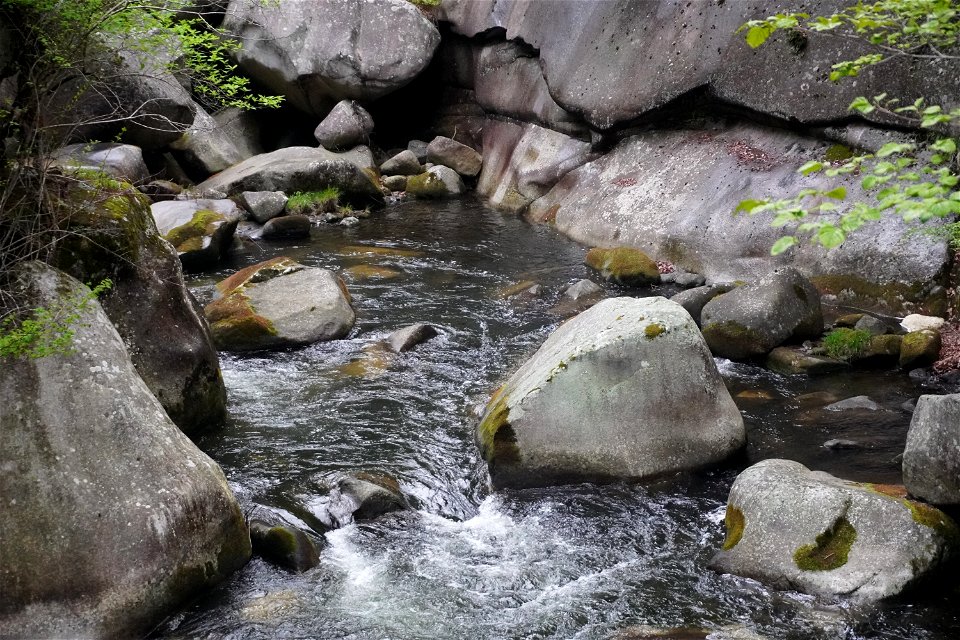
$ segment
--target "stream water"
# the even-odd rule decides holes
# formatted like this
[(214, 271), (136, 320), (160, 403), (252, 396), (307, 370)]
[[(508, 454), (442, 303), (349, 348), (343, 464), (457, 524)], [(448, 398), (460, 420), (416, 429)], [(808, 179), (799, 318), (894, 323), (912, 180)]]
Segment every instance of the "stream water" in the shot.
[[(682, 476), (652, 485), (581, 485), (490, 494), (485, 467), (473, 442), (476, 408), (575, 309), (559, 304), (561, 287), (590, 273), (582, 265), (585, 250), (544, 226), (531, 226), (470, 201), (396, 204), (353, 228), (318, 227), (309, 243), (252, 247), (220, 271), (195, 278), (190, 285), (202, 303), (211, 298), (214, 282), (241, 267), (278, 255), (341, 271), (353, 295), (359, 321), (348, 339), (285, 352), (221, 356), (231, 415), (226, 427), (198, 442), (222, 467), (244, 508), (314, 530), (322, 547), (320, 566), (300, 575), (288, 573), (256, 558), (223, 586), (156, 630), (157, 637), (254, 639), (293, 638), (608, 638), (635, 626), (731, 628), (769, 638), (880, 638), (945, 639), (960, 637), (956, 594), (938, 594), (908, 601), (861, 608), (768, 589), (752, 581), (713, 573), (705, 565), (723, 540), (722, 516), (728, 490), (739, 468), (767, 457), (787, 457), (856, 481), (900, 482), (898, 462), (910, 417), (899, 405), (923, 391), (904, 374), (870, 372), (811, 379), (779, 376), (754, 366), (719, 361), (720, 369), (747, 422), (750, 442), (746, 458), (733, 467)], [(330, 482), (347, 471), (383, 471), (396, 477), (416, 508), (323, 533), (317, 510)], [(422, 320), (439, 328), (440, 336), (404, 354), (390, 356), (373, 346), (392, 330)], [(827, 402), (865, 393), (882, 406), (878, 411), (828, 412)], [(541, 295), (504, 296), (505, 289), (526, 279), (541, 284)], [(821, 447), (831, 437), (858, 441), (863, 448), (832, 451)], [(673, 290), (622, 292), (608, 286), (608, 295), (669, 295)]]

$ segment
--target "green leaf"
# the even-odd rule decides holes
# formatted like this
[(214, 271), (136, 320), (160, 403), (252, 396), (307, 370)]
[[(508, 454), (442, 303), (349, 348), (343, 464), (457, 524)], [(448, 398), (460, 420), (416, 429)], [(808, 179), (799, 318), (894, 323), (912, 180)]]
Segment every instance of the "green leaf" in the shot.
[(796, 244), (797, 240), (794, 236), (784, 236), (777, 240), (772, 247), (770, 253), (774, 256), (781, 254)]
[(834, 248), (842, 244), (845, 239), (845, 235), (843, 231), (834, 225), (830, 224), (826, 224), (820, 229), (817, 235), (817, 239), (820, 244), (829, 249)]
[(957, 152), (957, 146), (955, 140), (951, 138), (942, 138), (931, 144), (930, 148), (935, 151), (945, 154), (952, 154)]
[(868, 114), (875, 110), (875, 108), (866, 97), (860, 96), (855, 99), (849, 106), (848, 109), (857, 111), (863, 114)]
[(876, 156), (880, 158), (887, 157), (891, 155), (898, 154), (914, 150), (915, 149), (915, 145), (908, 143), (902, 143), (890, 142), (885, 144), (876, 152)]
[(804, 175), (809, 175), (813, 173), (817, 172), (823, 169), (824, 165), (822, 162), (814, 160), (815, 161), (810, 161), (802, 165), (797, 171)]
[(776, 29), (767, 23), (762, 24), (750, 27), (746, 36), (746, 43), (752, 48), (757, 48), (763, 44), (773, 33)]
[(830, 198), (838, 200), (844, 200), (846, 197), (846, 189), (844, 186), (840, 186), (826, 192), (825, 191), (823, 195)]
[(767, 204), (767, 200), (747, 199), (740, 202), (734, 210), (734, 214), (741, 212), (751, 213), (756, 207)]

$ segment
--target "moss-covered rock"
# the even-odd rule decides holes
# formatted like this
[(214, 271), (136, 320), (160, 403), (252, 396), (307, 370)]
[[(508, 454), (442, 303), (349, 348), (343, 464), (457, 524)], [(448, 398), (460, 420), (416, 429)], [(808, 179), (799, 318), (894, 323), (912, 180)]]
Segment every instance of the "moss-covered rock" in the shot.
[[(0, 564), (3, 576), (3, 612), (0, 616), (0, 637), (141, 637), (165, 617), (242, 566), (250, 556), (250, 541), (243, 515), (220, 469), (175, 426), (135, 369), (122, 340), (97, 302), (90, 302), (74, 325), (71, 351), (34, 360), (7, 358), (0, 370), (0, 405), (17, 410), (0, 412), (0, 491), (4, 503), (0, 513)], [(30, 306), (53, 306), (61, 297), (85, 296), (90, 291), (68, 276), (34, 262), (25, 266), (19, 300)]]
[(745, 441), (743, 422), (692, 319), (682, 307), (663, 298), (617, 298), (605, 300), (560, 326), (531, 358), (491, 398), (475, 432), (494, 487), (546, 486), (571, 482), (645, 478), (712, 465), (735, 453)]
[(98, 179), (92, 183), (71, 185), (58, 203), (70, 234), (59, 243), (53, 260), (56, 265), (83, 282), (98, 283), (105, 278), (111, 279), (114, 285), (100, 301), (127, 345), (138, 372), (178, 426), (189, 434), (221, 424), (225, 415), (225, 390), (216, 353), (207, 324), (185, 286), (177, 254), (161, 237), (152, 217), (149, 199), (128, 184), (110, 180)]
[(629, 247), (607, 248), (592, 248), (585, 257), (585, 265), (599, 272), (604, 279), (627, 286), (643, 286), (659, 283), (659, 272), (656, 262), (639, 249)]
[(899, 361), (900, 367), (906, 369), (929, 366), (938, 360), (942, 345), (942, 338), (939, 331), (931, 330), (922, 330), (908, 333), (904, 335), (900, 344)]
[(216, 344), (223, 350), (244, 351), (306, 345), (314, 342), (339, 338), (348, 333), (355, 319), (348, 290), (340, 278), (328, 270), (306, 267), (286, 257), (279, 257), (245, 268), (217, 284), (217, 289), (223, 295), (204, 308)]
[(944, 315), (947, 307), (946, 290), (942, 287), (932, 287), (929, 281), (913, 283), (894, 282), (882, 283), (875, 282), (854, 274), (835, 274), (814, 275), (810, 279), (823, 296), (829, 296), (843, 303), (857, 307), (873, 308), (890, 313), (899, 313), (906, 309), (912, 309), (933, 315)]
[(319, 564), (319, 556), (317, 548), (312, 539), (299, 529), (288, 525), (272, 525), (261, 520), (251, 520), (250, 525), (250, 531), (253, 553), (272, 563), (297, 573), (307, 571)]
[(713, 299), (704, 306), (701, 313), (701, 323), (705, 339), (715, 355), (733, 359), (745, 359), (765, 355), (774, 348), (788, 341), (818, 337), (822, 331), (823, 323), (819, 294), (810, 282), (793, 268), (780, 268), (758, 281), (741, 286)]
[(151, 212), (162, 235), (177, 250), (184, 268), (188, 270), (201, 270), (215, 266), (229, 251), (236, 228), (241, 218), (241, 211), (233, 200), (173, 200), (154, 203), (151, 207)]
[(946, 567), (955, 552), (955, 526), (944, 513), (905, 498), (902, 492), (890, 491), (887, 487), (846, 481), (822, 472), (815, 472), (794, 461), (770, 459), (753, 465), (737, 476), (727, 502), (741, 512), (728, 527), (728, 531), (742, 531), (738, 544), (726, 544), (711, 561), (711, 568), (759, 580), (777, 589), (789, 589), (822, 596), (844, 596), (860, 602), (874, 601), (899, 595)]

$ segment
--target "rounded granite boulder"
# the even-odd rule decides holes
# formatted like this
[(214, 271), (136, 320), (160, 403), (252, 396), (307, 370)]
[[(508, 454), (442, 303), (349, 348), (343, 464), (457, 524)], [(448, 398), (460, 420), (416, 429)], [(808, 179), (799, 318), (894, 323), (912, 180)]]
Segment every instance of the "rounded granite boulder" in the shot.
[(477, 436), (495, 488), (551, 485), (582, 481), (637, 480), (674, 472), (702, 468), (724, 460), (745, 444), (744, 423), (693, 320), (682, 307), (661, 297), (638, 299), (624, 297), (605, 300), (560, 326), (537, 352), (493, 395), (480, 421)]

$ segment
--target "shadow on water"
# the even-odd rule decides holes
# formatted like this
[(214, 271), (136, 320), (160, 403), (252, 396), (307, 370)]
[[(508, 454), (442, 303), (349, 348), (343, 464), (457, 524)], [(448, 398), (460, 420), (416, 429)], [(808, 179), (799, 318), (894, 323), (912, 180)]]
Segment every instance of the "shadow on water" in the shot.
[[(319, 567), (301, 575), (291, 575), (256, 559), (218, 590), (157, 630), (160, 638), (605, 638), (633, 625), (751, 629), (769, 638), (949, 638), (960, 622), (946, 595), (935, 601), (860, 609), (794, 594), (774, 593), (751, 581), (712, 573), (705, 565), (721, 543), (724, 502), (737, 468), (684, 476), (652, 485), (591, 485), (489, 494), (485, 467), (472, 440), (477, 408), (570, 312), (557, 307), (561, 286), (590, 275), (582, 264), (585, 251), (544, 226), (534, 227), (470, 201), (399, 204), (351, 229), (319, 227), (309, 243), (251, 247), (222, 271), (197, 278), (190, 284), (201, 302), (211, 298), (214, 282), (238, 268), (278, 255), (341, 271), (353, 295), (359, 322), (347, 339), (284, 352), (221, 357), (232, 417), (226, 428), (199, 443), (221, 465), (245, 508), (269, 511), (303, 527), (313, 526), (324, 544)], [(750, 461), (783, 456), (856, 480), (895, 482), (909, 417), (898, 405), (919, 393), (904, 375), (858, 373), (820, 379), (780, 376), (753, 366), (720, 361), (720, 368), (748, 423)], [(313, 506), (336, 475), (351, 471), (382, 471), (394, 475), (417, 509), (323, 533)], [(392, 330), (422, 320), (438, 327), (440, 336), (405, 354), (389, 354), (375, 344)], [(829, 412), (826, 403), (856, 395), (870, 395), (882, 408), (872, 412)], [(523, 280), (541, 284), (542, 294), (503, 295)], [(852, 440), (860, 447), (833, 451), (821, 446), (828, 439)]]

